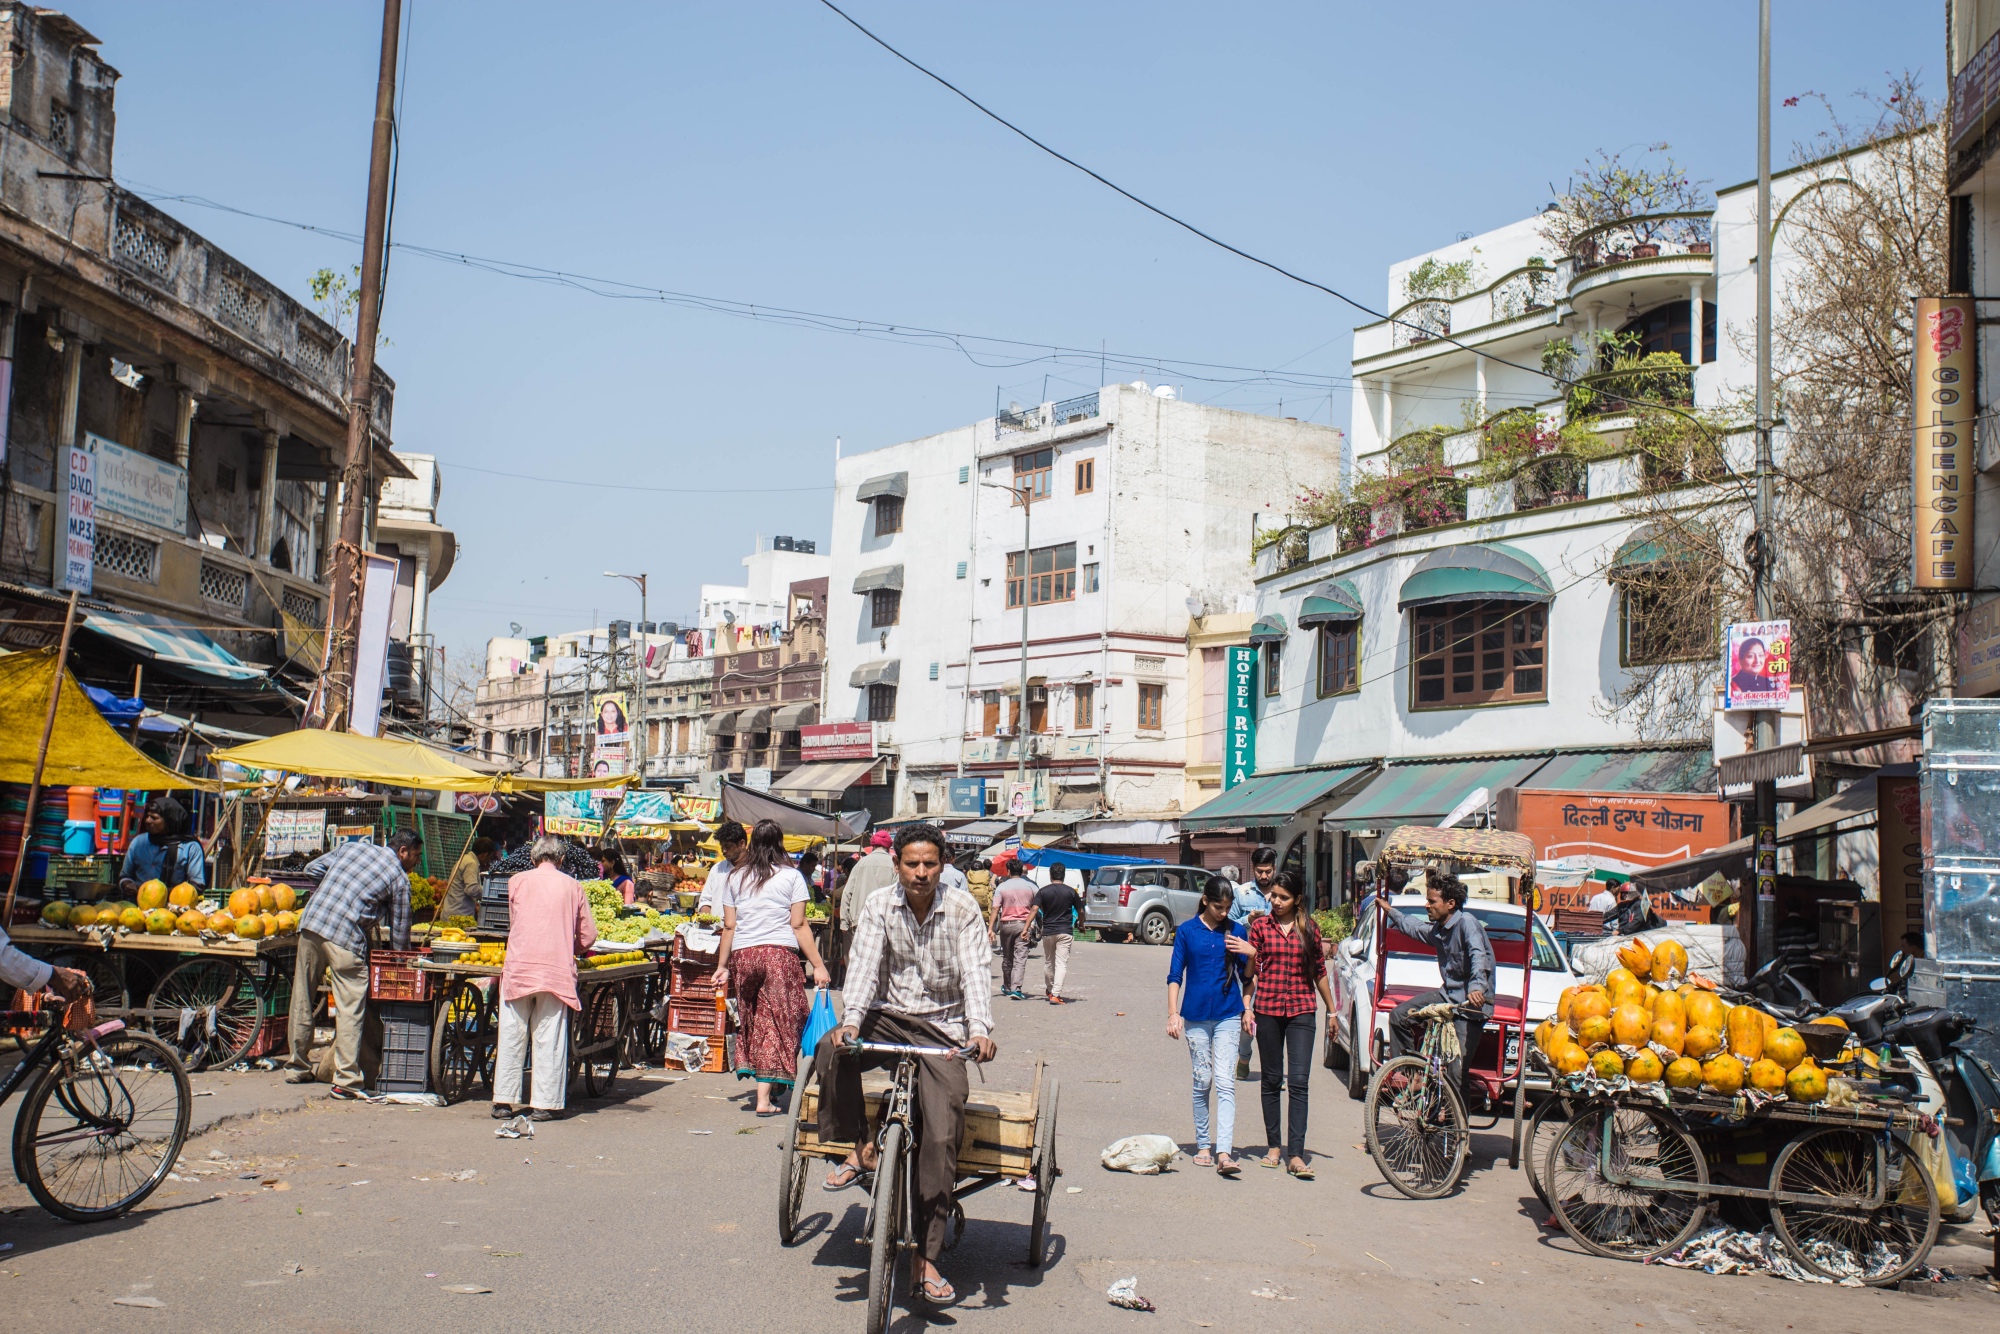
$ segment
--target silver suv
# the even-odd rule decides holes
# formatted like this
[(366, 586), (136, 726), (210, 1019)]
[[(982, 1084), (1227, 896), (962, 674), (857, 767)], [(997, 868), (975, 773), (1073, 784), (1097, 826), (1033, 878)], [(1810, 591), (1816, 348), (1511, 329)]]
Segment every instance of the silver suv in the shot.
[(1092, 875), (1087, 888), (1082, 926), (1097, 930), (1102, 939), (1115, 941), (1134, 936), (1148, 945), (1170, 944), (1178, 924), (1198, 914), (1204, 888), (1212, 881), (1226, 883), (1220, 875), (1202, 868), (1151, 863), (1100, 866)]

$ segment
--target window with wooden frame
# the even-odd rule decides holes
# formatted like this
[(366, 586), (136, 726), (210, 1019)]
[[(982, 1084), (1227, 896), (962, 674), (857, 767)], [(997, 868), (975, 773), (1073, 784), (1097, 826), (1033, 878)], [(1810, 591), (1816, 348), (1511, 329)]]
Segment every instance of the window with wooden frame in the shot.
[(1413, 708), (1461, 707), (1547, 699), (1546, 631), (1547, 607), (1505, 602), (1463, 602), (1433, 605), (1413, 611)]
[(875, 536), (880, 537), (901, 533), (903, 527), (904, 499), (898, 496), (884, 495), (874, 498)]
[(1025, 489), (1030, 501), (1040, 501), (1052, 496), (1053, 449), (1043, 449), (1013, 455), (1013, 504), (1018, 505), (1022, 502), (1022, 493)]
[(902, 594), (899, 589), (875, 589), (870, 592), (871, 616), (871, 628), (882, 628), (898, 625), (900, 617), (900, 605)]
[(981, 691), (982, 720), (981, 725), (981, 735), (990, 737), (998, 734), (1001, 714), (1000, 704), (1001, 696), (997, 690)]
[(1622, 579), (1619, 591), (1621, 622), (1621, 657), (1624, 666), (1645, 666), (1712, 659), (1718, 651), (1719, 629), (1712, 588), (1683, 588), (1641, 578)]
[(1319, 697), (1325, 698), (1358, 691), (1359, 622), (1322, 624), (1318, 629)]
[(1074, 492), (1079, 495), (1091, 493), (1094, 489), (1094, 459), (1081, 459), (1076, 461), (1074, 473), (1075, 481)]
[(1261, 653), (1261, 671), (1263, 695), (1273, 697), (1280, 695), (1282, 668), (1282, 641), (1263, 643)]
[(1082, 731), (1094, 728), (1094, 684), (1080, 684), (1073, 687), (1073, 730)]
[(1096, 562), (1087, 562), (1081, 568), (1081, 582), (1080, 591), (1084, 593), (1094, 593), (1100, 591), (1100, 581), (1099, 576), (1100, 564)]
[(1138, 688), (1138, 714), (1137, 729), (1144, 731), (1163, 731), (1163, 708), (1165, 688), (1164, 684), (1142, 684)]
[(868, 686), (868, 721), (893, 721), (895, 716), (897, 693), (897, 686), (889, 684), (877, 683)]
[(1025, 596), (1028, 606), (1074, 600), (1076, 588), (1076, 543), (1035, 549), (1027, 553), (1010, 553), (1007, 558), (1006, 604), (1008, 608), (1019, 608)]

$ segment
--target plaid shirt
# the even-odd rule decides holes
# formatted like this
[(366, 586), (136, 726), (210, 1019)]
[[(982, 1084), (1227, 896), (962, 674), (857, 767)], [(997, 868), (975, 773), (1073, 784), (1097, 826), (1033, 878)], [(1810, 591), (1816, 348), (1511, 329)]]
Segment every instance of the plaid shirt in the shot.
[(947, 892), (940, 886), (928, 917), (919, 924), (899, 883), (869, 896), (855, 929), (844, 991), (844, 1023), (857, 1024), (869, 1011), (879, 1009), (932, 1024), (961, 1044), (970, 1036), (989, 1036), (992, 1029), (989, 937), (977, 904), (970, 894)]
[(1309, 973), (1306, 966), (1304, 938), (1300, 932), (1285, 932), (1269, 916), (1261, 916), (1250, 920), (1249, 941), (1256, 950), (1254, 1008), (1256, 1014), (1285, 1017), (1311, 1012), (1316, 1008), (1316, 982), (1326, 971), (1324, 949), (1320, 951), (1317, 967)]
[(368, 956), (367, 928), (387, 917), (394, 949), (408, 949), (411, 917), (408, 875), (394, 850), (358, 841), (342, 845), (306, 866), (306, 873), (321, 880), (302, 913), (298, 924), (300, 931), (310, 931), (359, 956)]

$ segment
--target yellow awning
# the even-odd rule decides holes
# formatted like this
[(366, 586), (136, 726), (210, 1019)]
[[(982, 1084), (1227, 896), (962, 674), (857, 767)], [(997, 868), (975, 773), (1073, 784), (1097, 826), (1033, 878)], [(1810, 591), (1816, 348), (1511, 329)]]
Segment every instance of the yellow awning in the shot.
[(521, 774), (484, 774), (462, 765), (422, 742), (314, 729), (303, 729), (213, 752), (210, 759), (265, 771), (351, 779), (417, 789), (462, 792), (520, 793), (604, 789), (629, 785), (637, 776), (565, 778), (544, 778)]
[[(74, 677), (66, 671), (42, 780), (45, 786), (85, 785), (133, 790), (194, 789), (217, 792), (221, 785), (211, 780), (191, 778), (164, 767), (134, 748), (104, 720)], [(55, 670), (55, 651), (46, 649), (0, 656), (0, 782), (31, 783)]]
[[(788, 833), (783, 836), (786, 853), (797, 854), (826, 845), (827, 840), (815, 835), (797, 835)], [(720, 847), (712, 835), (697, 846), (700, 850), (720, 856)]]

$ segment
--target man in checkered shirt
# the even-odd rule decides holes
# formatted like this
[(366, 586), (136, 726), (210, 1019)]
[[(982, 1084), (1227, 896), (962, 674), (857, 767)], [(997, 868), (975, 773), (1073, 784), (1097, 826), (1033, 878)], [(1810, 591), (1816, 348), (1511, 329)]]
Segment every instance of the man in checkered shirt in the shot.
[[(822, 1141), (855, 1143), (858, 1149), (825, 1180), (827, 1190), (843, 1189), (874, 1169), (877, 1153), (860, 1082), (864, 1067), (895, 1067), (899, 1056), (845, 1052), (849, 1041), (973, 1049), (975, 1060), (991, 1061), (998, 1050), (992, 1040), (990, 944), (978, 903), (969, 893), (939, 892), (946, 842), (938, 828), (922, 824), (903, 827), (892, 841), (897, 883), (870, 893), (856, 923), (845, 982), (843, 1023), (819, 1042), (814, 1063), (821, 1091), (818, 1132)], [(950, 1303), (956, 1294), (934, 1266), (945, 1245), (969, 1086), (964, 1060), (919, 1056), (917, 1062), (915, 1195), (920, 1246), (913, 1268), (924, 1298), (934, 1304)]]
[(312, 1083), (316, 1076), (310, 1057), (314, 1033), (313, 1012), (321, 978), (329, 978), (335, 1010), (333, 1098), (363, 1098), (363, 1053), (368, 987), (369, 927), (387, 924), (394, 949), (407, 950), (410, 932), (409, 874), (418, 864), (423, 842), (413, 830), (400, 830), (390, 835), (387, 848), (364, 842), (345, 843), (306, 866), (306, 873), (321, 880), (299, 918), (297, 961), (289, 1021), (291, 1083)]

